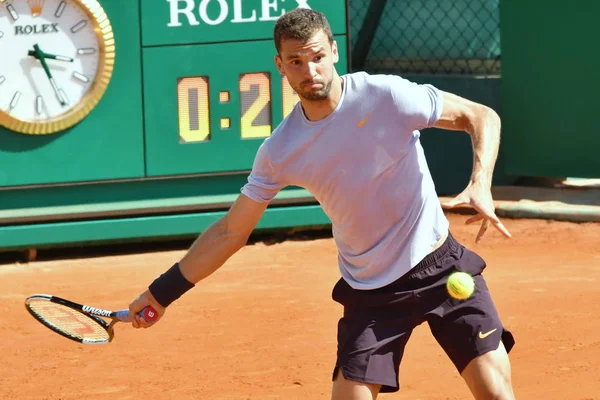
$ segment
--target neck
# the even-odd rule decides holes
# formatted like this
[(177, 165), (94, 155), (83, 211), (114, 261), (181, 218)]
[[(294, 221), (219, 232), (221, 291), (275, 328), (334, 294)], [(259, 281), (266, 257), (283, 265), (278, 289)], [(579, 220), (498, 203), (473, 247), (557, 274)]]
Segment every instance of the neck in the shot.
[(307, 119), (311, 121), (318, 121), (325, 118), (334, 111), (340, 101), (343, 89), (343, 82), (340, 76), (336, 73), (333, 78), (331, 90), (328, 98), (321, 100), (308, 100), (301, 98), (302, 108)]

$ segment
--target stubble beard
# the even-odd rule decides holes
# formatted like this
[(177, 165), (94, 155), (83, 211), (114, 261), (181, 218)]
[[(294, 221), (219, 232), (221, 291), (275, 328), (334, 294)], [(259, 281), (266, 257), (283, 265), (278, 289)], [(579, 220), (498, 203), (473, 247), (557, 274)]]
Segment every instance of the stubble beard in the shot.
[(305, 82), (299, 85), (299, 87), (294, 88), (294, 89), (298, 95), (306, 100), (311, 101), (321, 101), (326, 100), (329, 96), (331, 91), (333, 79), (325, 84), (318, 81), (313, 83), (318, 83), (323, 84), (322, 88), (316, 91), (312, 90), (302, 90), (302, 86), (308, 82)]

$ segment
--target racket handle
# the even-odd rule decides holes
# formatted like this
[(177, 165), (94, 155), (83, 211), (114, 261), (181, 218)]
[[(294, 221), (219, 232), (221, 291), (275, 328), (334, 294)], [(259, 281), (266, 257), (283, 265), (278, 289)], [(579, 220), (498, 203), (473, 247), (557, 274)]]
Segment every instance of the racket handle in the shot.
[(155, 321), (158, 317), (157, 313), (151, 306), (147, 306), (139, 313), (147, 322), (151, 322)]
[[(153, 322), (158, 318), (158, 314), (151, 306), (147, 306), (137, 314), (148, 322)], [(120, 321), (124, 322), (128, 322), (129, 318), (129, 310), (125, 309), (120, 311), (117, 311), (116, 316)]]

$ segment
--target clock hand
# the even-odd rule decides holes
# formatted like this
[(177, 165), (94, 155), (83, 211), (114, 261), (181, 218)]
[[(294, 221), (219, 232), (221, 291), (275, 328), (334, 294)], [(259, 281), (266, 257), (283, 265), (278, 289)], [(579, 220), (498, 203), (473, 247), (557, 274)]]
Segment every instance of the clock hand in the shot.
[[(53, 59), (61, 61), (72, 62), (75, 60), (73, 58), (64, 56), (51, 54), (47, 53), (43, 53), (45, 58), (48, 59)], [(40, 59), (35, 51), (29, 50), (28, 53), (29, 56), (35, 56), (33, 57)]]
[(45, 54), (36, 43), (34, 46), (36, 56), (35, 58), (39, 59), (48, 78), (61, 104), (61, 105), (65, 106), (67, 103), (64, 98), (53, 77), (52, 76), (45, 59)]

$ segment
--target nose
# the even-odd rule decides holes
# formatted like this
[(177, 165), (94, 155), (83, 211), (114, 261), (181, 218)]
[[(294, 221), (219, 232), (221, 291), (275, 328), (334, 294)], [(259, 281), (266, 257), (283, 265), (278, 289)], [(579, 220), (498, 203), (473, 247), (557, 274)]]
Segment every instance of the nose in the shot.
[(316, 72), (317, 67), (315, 63), (309, 62), (307, 65), (307, 67), (304, 72), (307, 79), (309, 78), (311, 79), (317, 76), (317, 70)]

